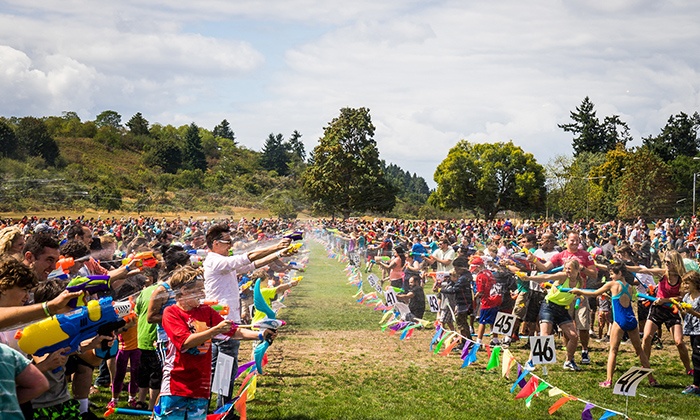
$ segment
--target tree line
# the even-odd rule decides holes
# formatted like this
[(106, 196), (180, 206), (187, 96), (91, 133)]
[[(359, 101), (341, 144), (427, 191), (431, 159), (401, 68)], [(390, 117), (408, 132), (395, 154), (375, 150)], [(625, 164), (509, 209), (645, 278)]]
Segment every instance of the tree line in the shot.
[[(122, 191), (135, 209), (184, 204), (199, 209), (207, 206), (236, 205), (268, 208), (276, 215), (292, 217), (302, 210), (325, 216), (343, 216), (373, 214), (394, 217), (429, 218), (474, 216), (494, 219), (507, 210), (528, 218), (559, 217), (570, 219), (654, 217), (695, 210), (689, 196), (700, 168), (698, 135), (699, 113), (672, 115), (657, 135), (642, 138), (642, 147), (628, 147), (632, 137), (628, 126), (617, 114), (598, 119), (593, 102), (587, 96), (570, 115), (571, 122), (557, 125), (572, 136), (570, 155), (558, 155), (544, 166), (512, 141), (479, 144), (460, 139), (437, 167), (433, 176), (438, 188), (431, 192), (424, 179), (380, 158), (370, 113), (368, 108), (344, 108), (324, 129), (322, 138), (308, 155), (296, 129), (287, 139), (281, 133), (270, 133), (259, 153), (239, 144), (227, 119), (210, 131), (192, 124), (179, 127), (151, 124), (138, 112), (123, 125), (119, 113), (105, 110), (92, 121), (81, 122), (76, 113), (66, 112), (60, 117), (0, 118), (0, 150), (4, 159), (27, 160), (38, 166), (65, 166), (73, 180), (92, 180), (97, 192), (88, 194), (93, 205), (122, 206)], [(111, 174), (103, 166), (86, 170), (62, 159), (56, 139), (87, 138), (114, 153), (132, 152), (139, 162), (133, 176)], [(0, 161), (0, 171), (5, 179), (21, 171)]]

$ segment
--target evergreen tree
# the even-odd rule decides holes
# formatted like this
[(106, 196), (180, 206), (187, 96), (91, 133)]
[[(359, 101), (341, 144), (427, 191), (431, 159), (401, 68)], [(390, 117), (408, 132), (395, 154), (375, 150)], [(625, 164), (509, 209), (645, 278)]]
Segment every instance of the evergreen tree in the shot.
[(149, 122), (144, 118), (140, 112), (137, 112), (126, 124), (130, 131), (134, 136), (142, 135), (149, 136)]
[(228, 139), (235, 143), (235, 137), (234, 133), (230, 127), (229, 123), (225, 118), (219, 125), (215, 126), (213, 132), (214, 136)]
[(306, 158), (306, 154), (304, 145), (300, 138), (303, 136), (295, 129), (288, 143), (288, 149), (290, 153), (298, 158), (302, 162), (304, 162)]
[(285, 176), (289, 173), (289, 169), (288, 165), (290, 161), (290, 156), (286, 146), (283, 142), (283, 138), (282, 134), (274, 135), (272, 132), (268, 137), (264, 145), (261, 158), (261, 166), (268, 171), (275, 170), (279, 176)]
[(193, 122), (188, 128), (186, 133), (182, 159), (184, 167), (191, 170), (199, 169), (204, 172), (207, 168), (206, 158), (203, 150), (201, 138), (199, 133), (199, 129), (195, 123)]
[(652, 137), (643, 138), (643, 145), (661, 158), (665, 162), (669, 162), (681, 156), (697, 156), (700, 150), (700, 146), (697, 134), (700, 126), (700, 116), (697, 112), (690, 116), (682, 112), (680, 114), (670, 117), (659, 135)]
[(626, 123), (620, 120), (619, 116), (615, 115), (611, 116), (605, 118), (602, 124), (597, 117), (594, 109), (594, 105), (587, 95), (580, 106), (576, 108), (576, 112), (570, 112), (570, 117), (575, 122), (568, 124), (558, 124), (560, 128), (575, 135), (572, 144), (574, 151), (574, 157), (584, 152), (599, 153), (604, 153), (608, 151), (613, 150), (620, 144), (624, 145), (632, 139), (629, 133), (629, 128)]

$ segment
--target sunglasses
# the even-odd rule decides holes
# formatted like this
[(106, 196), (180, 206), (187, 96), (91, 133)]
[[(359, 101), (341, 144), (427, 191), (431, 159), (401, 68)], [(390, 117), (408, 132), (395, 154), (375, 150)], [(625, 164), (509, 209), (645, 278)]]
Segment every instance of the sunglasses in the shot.
[(669, 260), (664, 260), (664, 263), (667, 264), (671, 264), (671, 261)]

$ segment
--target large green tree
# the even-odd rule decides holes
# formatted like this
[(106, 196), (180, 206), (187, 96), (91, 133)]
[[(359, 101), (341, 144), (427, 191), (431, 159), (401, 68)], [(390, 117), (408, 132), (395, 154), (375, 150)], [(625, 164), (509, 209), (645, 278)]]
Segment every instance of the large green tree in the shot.
[(186, 132), (182, 158), (183, 164), (186, 169), (194, 170), (198, 169), (204, 172), (207, 168), (207, 164), (198, 127), (195, 123), (191, 123)]
[(698, 129), (700, 126), (700, 116), (697, 112), (690, 116), (682, 112), (677, 115), (670, 116), (666, 124), (659, 135), (654, 137), (650, 136), (642, 139), (644, 145), (666, 162), (671, 161), (681, 156), (696, 156), (700, 150), (700, 142), (698, 138)]
[(297, 160), (300, 162), (304, 162), (306, 158), (306, 153), (304, 145), (301, 140), (302, 134), (295, 129), (288, 142), (287, 147), (292, 156), (292, 160)]
[(316, 211), (332, 215), (341, 214), (346, 218), (353, 212), (362, 213), (369, 211), (387, 211), (393, 208), (396, 201), (395, 192), (387, 180), (381, 168), (379, 153), (374, 136), (375, 129), (368, 108), (342, 108), (338, 117), (333, 119), (324, 130), (324, 135), (311, 153), (309, 165), (303, 176), (303, 189)]
[(537, 163), (533, 155), (525, 152), (510, 141), (506, 143), (491, 143), (473, 144), (463, 140), (450, 150), (447, 157), (439, 165), (435, 172), (434, 179), (438, 186), (430, 198), (431, 203), (443, 209), (477, 210), (488, 219), (494, 218), (500, 210), (509, 210), (529, 212), (536, 212), (544, 209), (545, 187), (545, 177), (544, 168)]
[(20, 119), (16, 133), (19, 147), (26, 155), (42, 157), (46, 163), (54, 167), (59, 156), (59, 150), (58, 145), (49, 132), (47, 127), (43, 121), (34, 117), (25, 117)]
[(564, 130), (574, 134), (572, 145), (574, 150), (574, 157), (583, 152), (598, 153), (604, 153), (610, 150), (614, 150), (619, 144), (625, 145), (631, 138), (627, 124), (620, 119), (618, 115), (607, 116), (601, 123), (597, 117), (593, 104), (588, 96), (586, 96), (579, 107), (576, 108), (576, 112), (570, 112), (570, 118), (574, 121), (571, 123), (557, 125)]
[(663, 217), (672, 213), (675, 205), (676, 197), (669, 167), (661, 158), (647, 148), (642, 147), (630, 155), (626, 169), (620, 180), (620, 189), (617, 203), (619, 211), (619, 217), (626, 218), (632, 218), (642, 216), (647, 218), (654, 217)]
[(121, 116), (118, 112), (111, 110), (106, 110), (96, 116), (95, 123), (98, 129), (107, 126), (112, 127), (115, 129), (121, 129)]

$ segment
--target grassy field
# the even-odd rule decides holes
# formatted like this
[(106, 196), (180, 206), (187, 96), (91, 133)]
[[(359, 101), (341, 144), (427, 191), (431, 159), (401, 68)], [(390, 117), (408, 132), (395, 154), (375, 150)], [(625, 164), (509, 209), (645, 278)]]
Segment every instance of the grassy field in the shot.
[[(486, 372), (487, 354), (480, 351), (477, 363), (462, 369), (459, 355), (440, 356), (428, 351), (433, 330), (416, 331), (412, 338), (404, 341), (379, 330), (381, 314), (357, 303), (353, 297), (357, 290), (349, 284), (341, 263), (328, 257), (321, 244), (308, 240), (312, 252), (309, 266), (302, 282), (287, 298), (279, 317), (289, 322), (269, 351), (270, 363), (264, 376), (259, 378), (255, 401), (248, 402), (248, 417), (255, 419), (451, 419), (477, 418), (500, 419), (537, 419), (549, 417), (547, 410), (560, 397), (549, 397), (546, 390), (527, 409), (523, 400), (515, 400), (509, 389), (515, 379), (515, 369), (510, 380), (500, 378), (500, 368)], [(661, 387), (651, 389), (644, 381), (638, 389), (636, 397), (629, 398), (628, 414), (632, 418), (690, 419), (698, 416), (698, 399), (679, 393), (692, 379), (685, 375), (674, 346), (666, 332), (663, 350), (654, 350), (651, 363)], [(625, 412), (626, 397), (613, 395), (611, 390), (598, 388), (598, 382), (604, 380), (607, 349), (604, 344), (592, 342), (591, 364), (578, 373), (562, 371), (561, 364), (550, 365), (546, 381), (572, 395), (616, 411)], [(616, 377), (638, 363), (631, 345), (622, 344)], [(561, 419), (580, 418), (584, 403), (572, 400), (550, 417)], [(527, 350), (511, 349), (519, 362), (527, 360)], [(242, 359), (246, 360), (251, 348), (245, 344), (241, 348)], [(595, 407), (591, 413), (597, 420), (604, 412)], [(108, 400), (101, 396), (94, 401), (103, 407)], [(559, 350), (557, 360), (563, 360), (564, 352)], [(116, 420), (129, 418), (113, 416)]]

